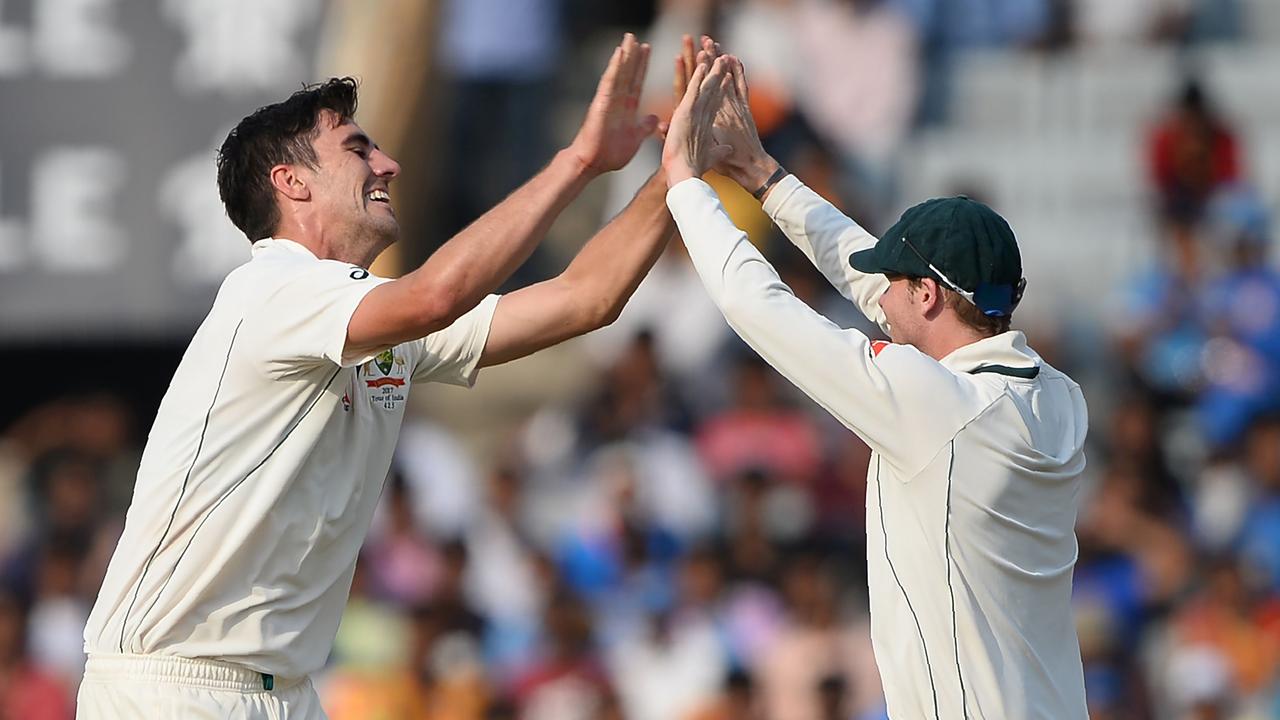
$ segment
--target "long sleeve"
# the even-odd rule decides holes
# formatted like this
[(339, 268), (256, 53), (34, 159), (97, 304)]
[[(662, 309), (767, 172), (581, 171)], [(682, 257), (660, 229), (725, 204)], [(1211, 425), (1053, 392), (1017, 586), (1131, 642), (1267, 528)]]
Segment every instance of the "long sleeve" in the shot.
[(835, 289), (855, 304), (864, 315), (888, 332), (887, 321), (877, 301), (889, 285), (882, 275), (868, 275), (857, 271), (848, 262), (853, 252), (873, 247), (877, 241), (875, 237), (792, 175), (788, 175), (776, 185), (764, 204), (763, 209), (793, 244), (801, 250)]
[(768, 262), (729, 219), (712, 188), (695, 177), (669, 189), (667, 200), (691, 259), (709, 295), (738, 335), (774, 368), (910, 477), (931, 457), (921, 451), (924, 446), (941, 447), (963, 421), (972, 387), (933, 359), (908, 346), (873, 343), (859, 331), (842, 329), (795, 297)]

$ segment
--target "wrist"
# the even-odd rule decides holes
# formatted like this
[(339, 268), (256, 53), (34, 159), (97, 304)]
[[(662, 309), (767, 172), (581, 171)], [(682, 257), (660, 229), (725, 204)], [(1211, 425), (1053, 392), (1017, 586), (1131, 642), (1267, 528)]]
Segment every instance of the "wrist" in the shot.
[(601, 170), (596, 169), (572, 143), (556, 155), (552, 162), (560, 165), (577, 177), (587, 180), (591, 180), (602, 174)]
[(688, 164), (680, 162), (672, 162), (674, 163), (664, 164), (663, 171), (666, 181), (666, 186), (668, 189), (685, 180), (698, 176)]
[(688, 152), (681, 148), (665, 148), (661, 160), (660, 171), (664, 178), (667, 188), (672, 187), (682, 181), (694, 177), (698, 177), (702, 174), (695, 171)]
[(750, 160), (738, 171), (734, 180), (749, 192), (753, 192), (764, 185), (781, 167), (779, 163), (766, 153), (761, 153)]

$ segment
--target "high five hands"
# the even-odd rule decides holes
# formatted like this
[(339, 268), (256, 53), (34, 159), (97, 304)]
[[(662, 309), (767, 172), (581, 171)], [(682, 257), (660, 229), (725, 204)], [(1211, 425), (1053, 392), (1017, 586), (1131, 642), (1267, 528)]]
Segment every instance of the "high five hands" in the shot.
[(622, 168), (632, 159), (645, 139), (652, 135), (659, 121), (656, 115), (638, 116), (639, 101), (647, 69), (650, 47), (647, 43), (639, 43), (633, 34), (627, 32), (622, 42), (615, 50), (606, 69), (599, 82), (596, 93), (581, 127), (570, 147), (589, 175), (598, 175)]
[(749, 96), (744, 67), (737, 57), (721, 54), (719, 45), (706, 35), (702, 37), (699, 49), (695, 56), (692, 39), (685, 35), (682, 54), (674, 61), (677, 90), (683, 79), (682, 97), (670, 122), (663, 151), (663, 166), (669, 187), (691, 177), (699, 177), (712, 168), (750, 190), (762, 186), (780, 166), (763, 149), (749, 107)]
[(749, 107), (745, 70), (739, 58), (721, 53), (720, 45), (704, 35), (696, 49), (691, 37), (684, 36), (681, 53), (675, 60), (674, 85), (679, 102), (669, 124), (660, 125), (655, 115), (640, 116), (638, 110), (651, 47), (628, 32), (614, 52), (600, 82), (585, 119), (570, 148), (589, 175), (599, 175), (625, 166), (634, 156), (645, 139), (657, 129), (665, 132), (662, 164), (669, 186), (714, 169), (750, 190), (760, 186), (780, 167), (762, 148)]

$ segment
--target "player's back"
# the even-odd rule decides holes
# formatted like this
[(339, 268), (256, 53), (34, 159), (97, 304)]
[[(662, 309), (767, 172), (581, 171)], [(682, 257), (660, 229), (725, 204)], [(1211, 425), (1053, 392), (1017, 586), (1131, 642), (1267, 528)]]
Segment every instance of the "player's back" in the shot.
[(973, 462), (957, 463), (951, 502), (951, 555), (957, 635), (968, 652), (961, 655), (976, 697), (988, 700), (986, 713), (977, 717), (1081, 718), (1085, 716), (1082, 669), (1070, 600), (1073, 569), (1079, 552), (1074, 533), (1088, 419), (1079, 387), (1067, 377), (1046, 363), (1033, 383), (1008, 382), (1002, 399), (957, 436), (956, 451), (976, 454)]
[(1088, 416), (1077, 384), (1051, 366), (1042, 364), (1020, 377), (997, 372), (957, 373), (972, 412), (915, 476), (905, 477), (886, 461), (872, 460), (868, 497), (868, 563), (872, 581), (873, 637), (891, 713), (905, 717), (974, 718), (1085, 718), (1082, 669), (1070, 605), (1072, 571), (1077, 555), (1074, 527)]

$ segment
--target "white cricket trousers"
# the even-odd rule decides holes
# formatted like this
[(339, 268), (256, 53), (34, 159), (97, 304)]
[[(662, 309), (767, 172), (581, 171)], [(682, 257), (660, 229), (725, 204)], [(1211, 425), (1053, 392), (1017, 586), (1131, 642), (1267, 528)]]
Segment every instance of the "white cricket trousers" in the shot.
[(77, 720), (132, 720), (141, 718), (211, 720), (327, 720), (309, 677), (286, 681), (222, 662), (150, 655), (89, 655), (77, 700)]

